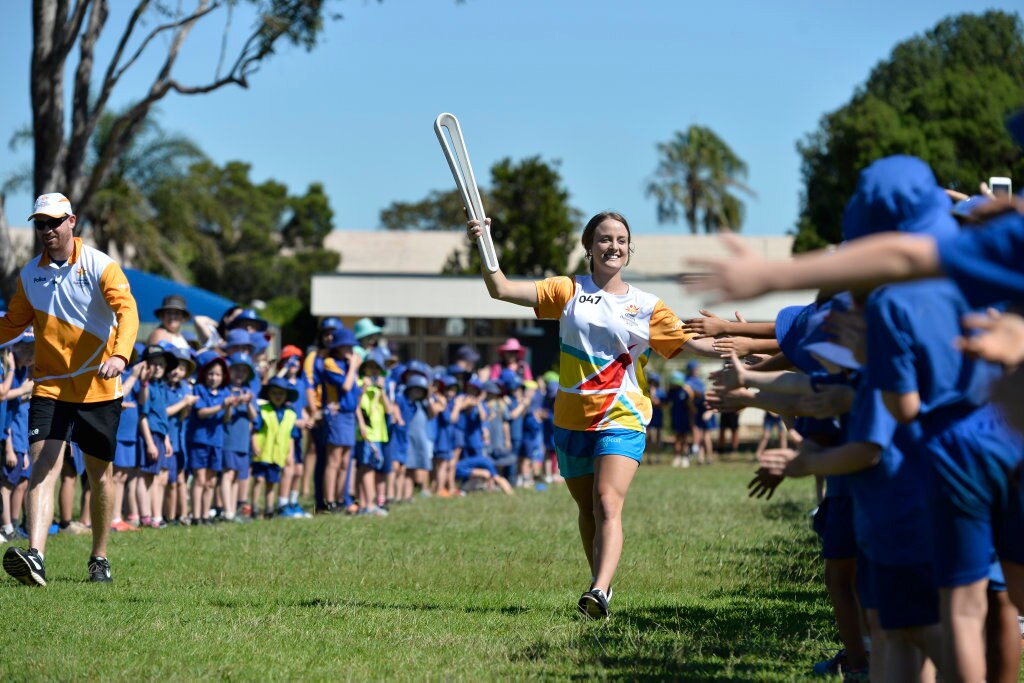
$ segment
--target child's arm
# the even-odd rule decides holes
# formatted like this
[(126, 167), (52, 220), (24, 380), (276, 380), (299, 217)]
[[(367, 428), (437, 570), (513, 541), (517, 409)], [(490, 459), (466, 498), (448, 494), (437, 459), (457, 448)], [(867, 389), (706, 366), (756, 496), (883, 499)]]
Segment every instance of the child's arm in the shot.
[(152, 462), (158, 461), (159, 453), (149, 425), (148, 418), (144, 413), (139, 420), (139, 429), (144, 439), (148, 459)]
[(511, 440), (510, 425), (508, 419), (503, 422), (502, 436), (503, 434), (504, 448), (507, 449), (511, 449)]
[(358, 430), (363, 440), (368, 442), (368, 427), (362, 410), (358, 408), (355, 412)]
[[(225, 410), (225, 404), (223, 400), (221, 403), (202, 407), (197, 409), (196, 413), (198, 418), (203, 419), (207, 419), (216, 415), (223, 410)], [(211, 393), (211, 398), (216, 398), (212, 395)]]
[(34, 387), (34, 383), (31, 378), (27, 378), (20, 386), (9, 390), (6, 396), (7, 400), (12, 400), (21, 398), (25, 396), (30, 396)]
[(254, 430), (250, 438), (251, 444), (251, 449), (252, 455), (254, 460), (259, 458), (261, 452), (258, 446), (258, 443), (256, 437), (262, 430)]
[(361, 358), (353, 352), (348, 359), (348, 371), (342, 386), (343, 391), (347, 392), (352, 390), (358, 378), (358, 370), (361, 364)]
[(255, 402), (251, 400), (251, 394), (246, 393), (249, 397), (246, 403), (247, 407), (247, 412), (250, 422), (254, 422), (257, 420), (258, 416), (257, 408)]
[(464, 397), (461, 395), (457, 395), (454, 399), (452, 412), (450, 418), (450, 422), (456, 423), (459, 418), (464, 406)]
[(787, 449), (774, 449), (766, 451), (759, 459), (760, 464), (771, 473), (793, 477), (802, 477), (812, 475), (837, 475), (854, 473), (870, 468), (879, 462), (882, 448), (878, 445), (868, 442), (850, 442), (834, 448), (823, 449), (808, 438), (798, 451)]
[(168, 406), (167, 411), (168, 416), (175, 416), (184, 411), (183, 418), (185, 413), (186, 415), (198, 398), (194, 395), (190, 393), (182, 397), (182, 399), (176, 403)]
[(6, 466), (9, 468), (13, 468), (17, 466), (17, 458), (13, 446), (12, 429), (9, 427), (5, 435), (5, 456)]
[(692, 318), (684, 321), (684, 332), (699, 335), (699, 337), (716, 337), (721, 335), (740, 336), (756, 338), (775, 338), (775, 326), (774, 322), (749, 323), (742, 320), (738, 312), (736, 313), (737, 321), (726, 320), (702, 308), (699, 312), (704, 318)]

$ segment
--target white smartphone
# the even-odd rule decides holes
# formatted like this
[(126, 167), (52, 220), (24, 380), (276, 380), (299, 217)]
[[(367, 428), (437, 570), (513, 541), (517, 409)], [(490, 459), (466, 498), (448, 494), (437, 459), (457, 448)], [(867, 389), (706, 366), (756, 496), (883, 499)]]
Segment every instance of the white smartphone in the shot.
[(1012, 183), (1010, 178), (1006, 177), (990, 177), (988, 183), (989, 187), (993, 194), (998, 195), (1012, 195)]

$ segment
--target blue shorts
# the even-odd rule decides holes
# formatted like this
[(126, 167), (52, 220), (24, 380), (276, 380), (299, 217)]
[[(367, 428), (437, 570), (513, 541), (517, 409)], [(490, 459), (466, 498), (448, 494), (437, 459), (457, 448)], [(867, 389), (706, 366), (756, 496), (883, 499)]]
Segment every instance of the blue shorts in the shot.
[(999, 558), (1024, 564), (1024, 481), (1020, 459), (1020, 446), (1007, 431), (996, 409), (987, 407), (979, 409), (930, 440), (926, 446), (933, 466), (930, 489), (932, 533), (936, 543), (935, 556), (937, 579), (941, 587), (966, 585), (988, 577), (993, 545)]
[(373, 469), (375, 472), (386, 473), (386, 468), (389, 463), (386, 453), (386, 449), (387, 443), (358, 441), (355, 446), (353, 453), (356, 460), (357, 465)]
[(183, 441), (176, 451), (174, 457), (175, 457), (176, 465), (175, 479), (176, 479), (183, 474), (187, 477), (187, 473), (190, 472), (187, 454)]
[(118, 440), (115, 450), (114, 467), (122, 469), (133, 469), (137, 467), (137, 441), (128, 442)]
[(176, 482), (178, 470), (178, 459), (176, 453), (173, 452), (169, 454), (164, 454), (160, 459), (160, 470), (167, 470), (168, 482)]
[(560, 474), (566, 479), (590, 475), (594, 473), (594, 462), (596, 458), (608, 455), (617, 455), (627, 457), (640, 464), (646, 443), (646, 436), (645, 432), (621, 429), (613, 429), (597, 431), (581, 431), (567, 430), (556, 426), (554, 435)]
[(432, 449), (428, 448), (416, 448), (411, 445), (409, 446), (405, 464), (408, 469), (416, 469), (428, 471), (432, 471), (433, 467), (432, 456)]
[(221, 472), (223, 468), (223, 455), (221, 447), (204, 444), (193, 444), (190, 451), (190, 464), (193, 472), (200, 469), (205, 469), (215, 472)]
[(524, 441), (523, 450), (522, 455), (533, 462), (538, 463), (543, 461), (545, 452), (544, 447), (543, 438), (540, 435), (536, 438)]
[(451, 450), (444, 450), (440, 451), (435, 449), (432, 456), (434, 460), (449, 461), (451, 460), (453, 456)]
[(452, 450), (461, 449), (465, 447), (465, 434), (464, 430), (456, 428), (452, 433)]
[(261, 462), (252, 462), (252, 476), (257, 479), (263, 479), (271, 484), (276, 484), (280, 483), (281, 479), (282, 468), (276, 464)]
[(237, 474), (236, 480), (241, 481), (249, 479), (250, 461), (250, 453), (224, 449), (223, 452), (223, 461), (221, 471), (235, 471)]
[(493, 462), (488, 456), (477, 455), (476, 456), (464, 457), (460, 459), (456, 465), (455, 472), (456, 479), (462, 481), (469, 479), (473, 469), (486, 469), (492, 477), (497, 475), (497, 470)]
[(164, 440), (164, 436), (153, 433), (152, 438), (155, 443), (158, 455), (156, 460), (151, 461), (148, 456), (144, 439), (139, 439), (137, 443), (137, 447), (138, 467), (140, 472), (148, 474), (158, 474), (161, 469), (166, 469), (166, 452)]
[[(29, 458), (28, 466), (24, 467), (26, 458), (26, 454), (22, 453), (15, 453), (17, 462), (14, 467), (10, 468), (6, 467), (6, 456), (0, 457), (0, 475), (2, 475), (2, 481), (13, 487), (17, 486), (21, 481), (29, 479), (31, 474), (31, 459)], [(0, 441), (0, 447), (4, 442)]]
[(82, 476), (85, 471), (84, 457), (81, 449), (76, 442), (71, 442), (69, 446), (71, 459), (71, 462), (75, 470), (76, 476)]
[(300, 435), (299, 437), (293, 437), (293, 463), (297, 465), (303, 464), (303, 459), (304, 455), (303, 450), (303, 441)]
[(859, 553), (857, 566), (858, 586), (862, 607), (878, 611), (882, 628), (888, 630), (904, 629), (939, 623), (939, 593), (932, 565), (928, 563), (909, 565), (882, 565), (871, 560)]
[(332, 446), (351, 447), (355, 445), (356, 441), (356, 420), (354, 412), (342, 412), (332, 413), (328, 411), (324, 413), (324, 418), (327, 428), (327, 444)]
[(857, 546), (854, 525), (853, 499), (849, 496), (831, 496), (825, 498), (819, 506), (813, 521), (814, 530), (822, 538), (822, 558), (835, 560), (846, 559), (852, 559), (857, 557)]

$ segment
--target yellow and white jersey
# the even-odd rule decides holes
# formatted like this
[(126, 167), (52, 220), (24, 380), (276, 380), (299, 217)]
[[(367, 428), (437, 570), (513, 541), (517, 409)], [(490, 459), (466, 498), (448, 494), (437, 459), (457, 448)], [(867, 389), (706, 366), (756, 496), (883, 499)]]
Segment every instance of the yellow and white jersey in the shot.
[(538, 318), (560, 320), (560, 340), (559, 391), (556, 397), (554, 423), (565, 430), (592, 431), (617, 428), (644, 432), (651, 418), (652, 409), (644, 370), (651, 348), (667, 358), (673, 357), (692, 336), (683, 332), (681, 321), (658, 297), (630, 286), (625, 295), (610, 294), (598, 288), (590, 276), (553, 277), (537, 282), (538, 305), (535, 310)]
[(88, 403), (112, 400), (122, 396), (120, 376), (109, 379), (98, 379), (97, 368), (113, 354), (129, 360), (137, 336), (139, 324), (137, 308), (124, 272), (107, 254), (82, 244), (81, 239), (75, 237), (73, 254), (62, 266), (51, 262), (46, 252), (29, 262), (22, 270), (6, 316), (0, 319), (0, 344), (11, 340), (29, 325), (33, 325), (35, 336), (34, 395), (69, 402)]

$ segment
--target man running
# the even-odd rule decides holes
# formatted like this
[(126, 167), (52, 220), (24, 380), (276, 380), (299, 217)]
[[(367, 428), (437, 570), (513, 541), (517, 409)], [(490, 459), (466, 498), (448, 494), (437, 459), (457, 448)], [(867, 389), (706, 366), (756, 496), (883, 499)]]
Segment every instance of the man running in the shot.
[(54, 485), (61, 472), (66, 443), (76, 442), (83, 452), (91, 489), (92, 551), (88, 564), (89, 579), (96, 582), (112, 581), (106, 550), (113, 510), (114, 491), (112, 469), (123, 392), (120, 379), (133, 348), (139, 325), (136, 304), (122, 269), (107, 255), (86, 245), (72, 235), (76, 222), (70, 202), (63, 194), (53, 193), (37, 197), (31, 217), (44, 245), (44, 252), (23, 267), (6, 316), (0, 319), (0, 344), (9, 341), (31, 324), (36, 334), (35, 384), (29, 414), (29, 448), (33, 464), (28, 493), (29, 549), (10, 547), (3, 556), (3, 570), (26, 585), (45, 586), (44, 550), (53, 514)]

